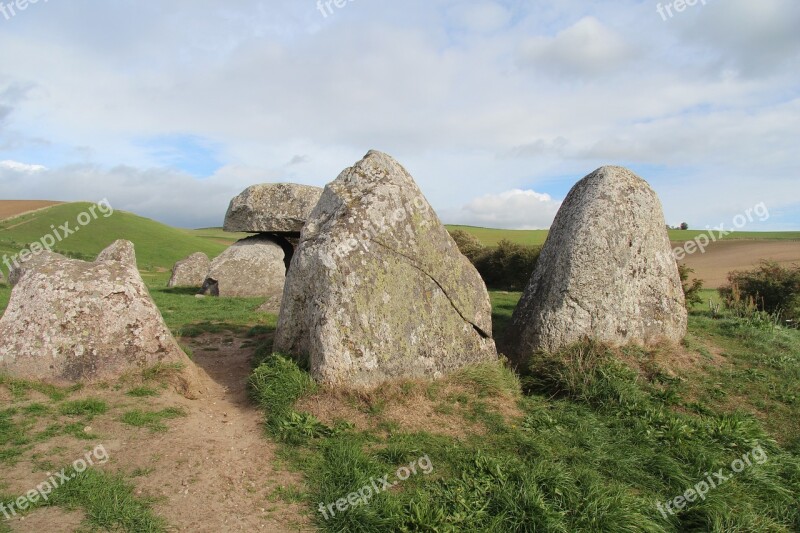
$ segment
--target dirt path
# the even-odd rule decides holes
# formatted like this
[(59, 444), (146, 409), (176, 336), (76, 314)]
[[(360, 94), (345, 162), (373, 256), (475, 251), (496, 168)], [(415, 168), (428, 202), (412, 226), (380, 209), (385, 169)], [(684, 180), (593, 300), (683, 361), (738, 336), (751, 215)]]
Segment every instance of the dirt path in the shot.
[(179, 427), (148, 443), (147, 449), (135, 454), (142, 468), (155, 467), (154, 472), (143, 479), (140, 490), (168, 498), (155, 509), (180, 531), (192, 532), (251, 531), (313, 531), (297, 506), (287, 504), (274, 497), (273, 492), (280, 487), (301, 485), (300, 477), (287, 472), (275, 459), (275, 446), (264, 437), (261, 412), (248, 400), (246, 384), (251, 371), (252, 348), (241, 348), (244, 340), (226, 335), (208, 335), (187, 341), (194, 353), (194, 360), (213, 380), (209, 397), (199, 402), (184, 401), (190, 416), (180, 421)]
[[(285, 487), (303, 488), (301, 477), (290, 472), (276, 457), (276, 446), (264, 436), (261, 412), (248, 400), (246, 384), (251, 371), (252, 347), (242, 346), (247, 340), (225, 334), (183, 340), (192, 348), (195, 362), (210, 376), (209, 394), (201, 400), (189, 400), (170, 391), (146, 400), (125, 396), (126, 388), (115, 390), (88, 387), (70, 398), (92, 397), (105, 400), (113, 410), (92, 421), (92, 431), (107, 450), (109, 462), (96, 468), (123, 472), (135, 484), (137, 496), (156, 498), (154, 511), (168, 521), (171, 531), (188, 532), (296, 532), (314, 531), (302, 506), (283, 501), (275, 491)], [(13, 531), (26, 532), (35, 531), (74, 532), (82, 519), (82, 512), (67, 513), (57, 508), (45, 508), (9, 522)], [(188, 416), (167, 421), (168, 431), (156, 433), (144, 428), (135, 428), (119, 422), (120, 414), (133, 408), (155, 410), (183, 406)], [(57, 464), (67, 464), (83, 454), (88, 442), (59, 437), (44, 444), (35, 451)], [(40, 481), (44, 474), (26, 460), (2, 472), (9, 493), (21, 494)]]

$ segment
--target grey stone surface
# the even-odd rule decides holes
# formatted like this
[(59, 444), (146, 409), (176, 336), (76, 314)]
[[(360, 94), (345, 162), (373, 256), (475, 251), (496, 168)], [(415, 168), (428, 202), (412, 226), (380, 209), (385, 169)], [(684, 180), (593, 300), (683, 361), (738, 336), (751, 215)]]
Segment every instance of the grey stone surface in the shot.
[(172, 274), (167, 287), (202, 287), (210, 268), (211, 261), (205, 253), (197, 252), (175, 263), (172, 270)]
[(323, 190), (318, 187), (286, 183), (253, 185), (231, 200), (224, 222), (224, 230), (234, 232), (299, 234), (309, 215), (321, 196)]
[(0, 370), (16, 377), (57, 382), (90, 382), (117, 378), (127, 371), (139, 369), (158, 363), (181, 363), (186, 365), (188, 380), (181, 385), (185, 393), (195, 396), (201, 386), (194, 366), (177, 344), (152, 300), (136, 267), (133, 245), (126, 241), (117, 241), (99, 255), (95, 263), (73, 260), (51, 252), (43, 252), (22, 264), (15, 274), (15, 284), (8, 307), (0, 320)]
[(210, 295), (225, 297), (257, 297), (278, 298), (282, 296), (286, 276), (285, 251), (276, 238), (265, 235), (258, 235), (238, 241), (212, 261), (204, 285), (203, 292)]
[(468, 364), (496, 359), (497, 354), (492, 335), (491, 308), (486, 286), (470, 262), (463, 256), (407, 171), (388, 155), (373, 151), (328, 185), (305, 226), (288, 275), (275, 340), (275, 350), (309, 360), (312, 375), (321, 382), (362, 388), (401, 378), (438, 377)]
[(567, 196), (554, 221), (529, 285), (514, 313), (506, 339), (509, 354), (519, 365), (537, 350), (552, 352), (585, 338), (590, 338), (616, 345), (632, 343), (646, 345), (662, 341), (679, 342), (686, 334), (687, 314), (676, 262), (672, 254), (660, 201), (647, 182), (625, 168), (609, 166), (600, 168), (577, 183)]

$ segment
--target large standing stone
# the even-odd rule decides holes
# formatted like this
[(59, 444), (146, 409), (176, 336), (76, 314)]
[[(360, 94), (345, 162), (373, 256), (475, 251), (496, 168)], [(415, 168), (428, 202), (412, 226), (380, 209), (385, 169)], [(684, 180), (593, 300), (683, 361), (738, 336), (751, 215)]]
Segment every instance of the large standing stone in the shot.
[(15, 284), (8, 307), (0, 320), (0, 371), (20, 378), (73, 383), (81, 381), (90, 382), (117, 378), (128, 370), (137, 369), (159, 363), (183, 363), (191, 380), (183, 384), (184, 392), (195, 394), (199, 389), (196, 370), (174, 339), (149, 295), (136, 267), (133, 245), (127, 241), (116, 241), (99, 255), (95, 263), (73, 260), (52, 252), (41, 252), (13, 269)]
[(435, 377), (469, 364), (495, 359), (497, 355), (492, 335), (491, 308), (486, 287), (471, 263), (463, 256), (407, 171), (388, 155), (373, 151), (327, 186), (304, 229), (288, 275), (275, 341), (275, 350), (309, 360), (313, 377), (325, 383), (366, 387), (397, 378)]
[(285, 183), (253, 185), (231, 200), (224, 222), (224, 230), (232, 232), (273, 233), (284, 233), (299, 234), (309, 215), (321, 196), (323, 190), (318, 187)]
[(266, 297), (272, 299), (278, 299), (275, 305), (279, 305), (286, 277), (285, 249), (277, 238), (265, 235), (259, 235), (239, 240), (213, 260), (203, 286), (203, 291), (208, 294), (225, 297)]
[(172, 270), (172, 276), (168, 283), (168, 287), (195, 287), (200, 288), (203, 284), (206, 278), (210, 268), (210, 260), (206, 254), (201, 252), (197, 252), (180, 261), (176, 262)]
[(620, 167), (602, 167), (576, 184), (567, 196), (554, 221), (529, 285), (514, 313), (507, 337), (508, 349), (518, 364), (523, 364), (530, 355), (539, 350), (552, 352), (587, 337), (612, 344), (636, 343), (645, 345), (661, 341), (680, 341), (686, 334), (687, 314), (676, 262), (672, 254), (661, 205), (656, 194), (645, 181), (628, 170)]

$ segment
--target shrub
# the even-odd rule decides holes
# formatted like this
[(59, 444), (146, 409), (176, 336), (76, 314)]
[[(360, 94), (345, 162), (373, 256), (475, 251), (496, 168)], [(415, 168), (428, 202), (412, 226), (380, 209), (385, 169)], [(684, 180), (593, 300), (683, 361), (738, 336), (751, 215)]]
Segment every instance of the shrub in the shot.
[(703, 299), (699, 292), (703, 289), (703, 284), (702, 280), (696, 279), (689, 281), (689, 275), (695, 271), (684, 264), (678, 264), (678, 268), (681, 282), (685, 298), (685, 304), (687, 309), (699, 304), (703, 303)]
[(478, 238), (468, 232), (461, 230), (453, 230), (449, 232), (456, 243), (461, 253), (469, 259), (473, 264), (487, 251)]
[(719, 292), (729, 308), (733, 309), (739, 306), (750, 307), (774, 315), (781, 314), (785, 319), (797, 322), (800, 317), (800, 266), (784, 267), (775, 262), (763, 260), (757, 268), (747, 271), (736, 271), (729, 273), (727, 285), (720, 288)]
[(530, 280), (540, 253), (539, 247), (521, 245), (513, 243), (507, 240), (501, 240), (496, 248), (489, 249), (475, 261), (475, 266), (488, 287), (501, 290), (524, 291)]

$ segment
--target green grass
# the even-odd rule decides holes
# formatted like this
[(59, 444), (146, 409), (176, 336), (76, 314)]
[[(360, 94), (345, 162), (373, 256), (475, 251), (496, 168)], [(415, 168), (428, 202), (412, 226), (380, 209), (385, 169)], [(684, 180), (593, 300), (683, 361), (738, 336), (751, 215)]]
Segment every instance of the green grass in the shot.
[[(55, 251), (69, 254), (82, 259), (93, 260), (100, 251), (117, 239), (125, 239), (134, 242), (139, 269), (145, 271), (153, 271), (159, 269), (171, 269), (175, 262), (195, 252), (204, 252), (213, 258), (227, 247), (226, 243), (205, 234), (171, 227), (127, 212), (117, 211), (107, 218), (98, 211), (98, 218), (56, 244)], [(67, 221), (71, 228), (79, 227), (77, 220), (78, 215), (90, 208), (93, 204), (80, 202), (57, 205), (46, 209), (18, 217), (0, 221), (0, 258), (4, 254), (16, 254), (29, 243), (34, 242), (53, 232), (52, 225), (58, 228)]]
[(543, 246), (549, 232), (548, 230), (512, 230), (485, 228), (471, 226), (453, 225), (447, 225), (447, 230), (463, 230), (477, 237), (483, 245), (493, 247), (497, 245), (501, 240), (505, 239), (518, 244)]
[(83, 416), (90, 419), (97, 415), (104, 414), (108, 411), (108, 405), (102, 400), (89, 398), (85, 399), (65, 402), (59, 408), (60, 413), (63, 415), (76, 416)]
[[(120, 474), (106, 473), (93, 467), (79, 474), (69, 466), (65, 471), (68, 481), (64, 481), (48, 495), (47, 500), (39, 498), (26, 512), (42, 507), (51, 506), (82, 510), (85, 515), (84, 523), (90, 530), (123, 531), (134, 533), (155, 533), (167, 531), (166, 522), (151, 511), (152, 501), (136, 497), (134, 493), (134, 486)], [(0, 502), (8, 504), (18, 498), (8, 495), (0, 495)]]
[(257, 325), (274, 328), (277, 323), (277, 316), (273, 314), (254, 312), (264, 302), (264, 298), (217, 298), (213, 297), (195, 298), (195, 290), (180, 288), (169, 289), (162, 287), (151, 287), (150, 292), (169, 328), (178, 336), (194, 337), (204, 332), (214, 333), (227, 330), (238, 331)]
[(152, 397), (157, 396), (161, 393), (159, 390), (149, 387), (143, 386), (139, 386), (141, 387), (136, 387), (128, 391), (126, 394), (130, 396), (142, 398), (145, 397)]
[(501, 338), (506, 329), (509, 325), (514, 311), (522, 295), (522, 292), (489, 291), (492, 304), (493, 334), (494, 338)]
[(149, 429), (154, 432), (166, 432), (168, 428), (162, 421), (186, 416), (186, 412), (182, 409), (173, 407), (164, 409), (159, 411), (143, 411), (138, 409), (125, 412), (120, 419), (123, 423), (136, 427)]
[[(594, 344), (576, 345), (556, 355), (535, 357), (521, 381), (499, 364), (470, 368), (446, 381), (471, 385), (471, 393), (448, 399), (459, 407), (443, 410), (453, 416), (450, 426), (479, 421), (487, 432), (459, 438), (422, 432), (404, 432), (388, 421), (363, 431), (344, 426), (330, 428), (309, 414), (295, 411), (296, 400), (319, 392), (306, 372), (288, 358), (269, 356), (251, 377), (251, 391), (265, 413), (268, 435), (283, 444), (279, 455), (304, 474), (308, 491), (292, 493), (307, 504), (322, 531), (534, 531), (661, 532), (800, 531), (800, 447), (796, 435), (796, 386), (800, 364), (800, 332), (791, 330), (770, 331), (708, 318), (703, 310), (692, 314), (687, 349), (703, 354), (706, 342), (719, 341), (730, 350), (734, 370), (698, 365), (677, 376), (669, 366), (661, 367), (659, 349), (626, 348), (620, 352)], [(333, 504), (388, 474), (424, 455), (434, 466), (430, 475), (416, 475), (364, 503), (325, 519), (318, 509), (319, 503)], [(676, 498), (705, 479), (708, 472), (729, 471), (732, 462), (748, 453), (754, 464), (676, 515), (664, 517), (656, 505)], [(520, 417), (505, 418), (482, 399), (503, 396), (516, 397)], [(495, 317), (509, 317), (519, 293), (492, 293)], [(754, 389), (735, 368), (757, 365), (759, 383)], [(726, 402), (713, 395), (715, 389), (742, 392), (735, 403)], [(752, 407), (760, 402), (775, 419), (771, 422), (754, 415)], [(434, 382), (427, 393), (435, 397), (443, 385)], [(621, 358), (638, 362), (637, 370), (619, 362)], [(707, 389), (709, 398), (696, 396)], [(767, 458), (761, 465), (755, 457)]]

